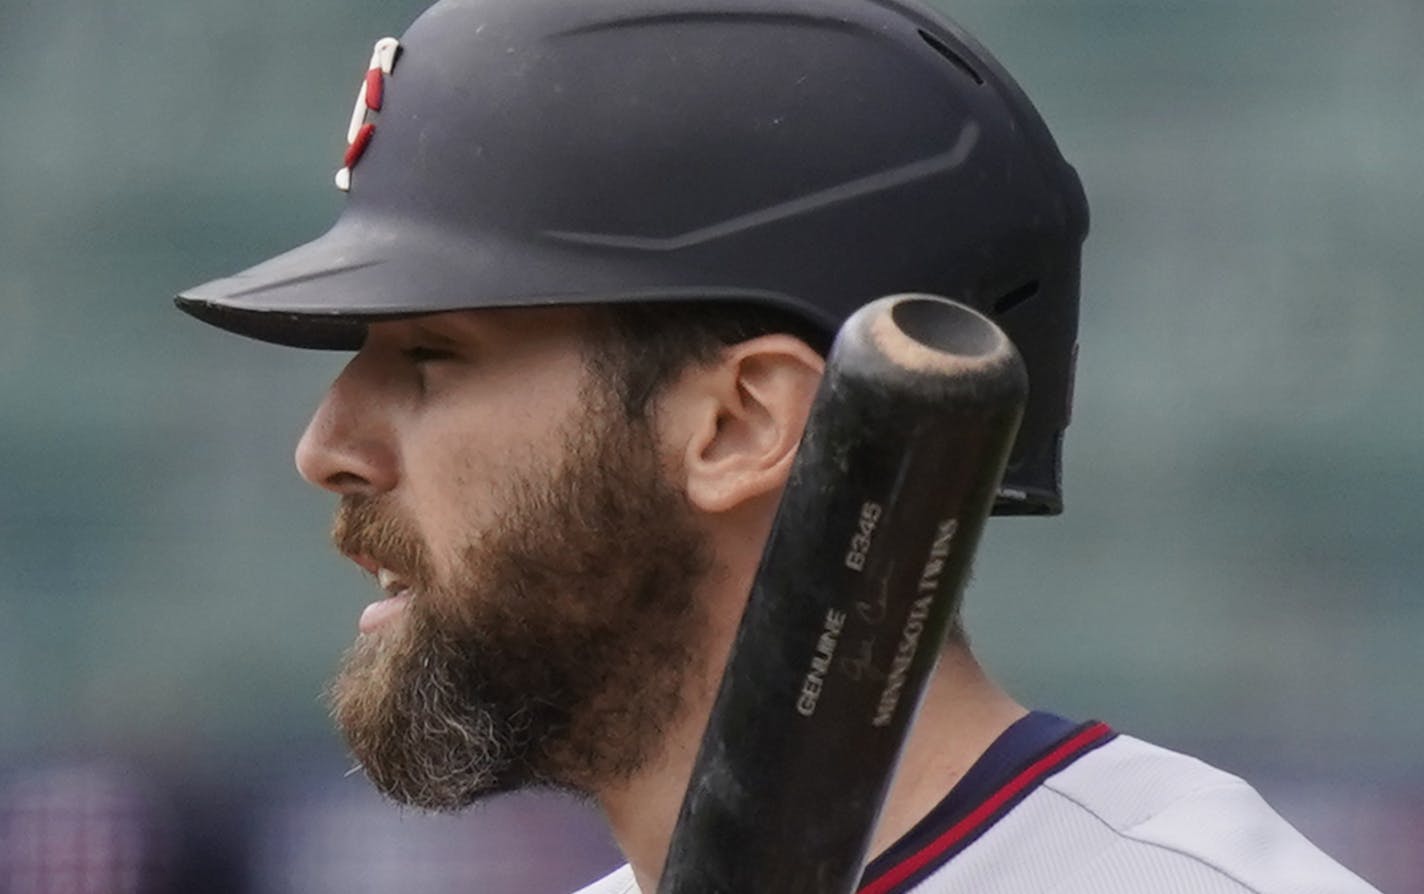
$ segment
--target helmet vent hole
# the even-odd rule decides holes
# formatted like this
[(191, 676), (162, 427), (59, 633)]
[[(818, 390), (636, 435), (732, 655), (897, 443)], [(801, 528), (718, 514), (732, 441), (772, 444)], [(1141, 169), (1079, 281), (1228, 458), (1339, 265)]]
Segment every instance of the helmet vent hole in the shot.
[(922, 29), (917, 29), (920, 36), (925, 42), (937, 52), (970, 77), (978, 85), (983, 85), (984, 81), (980, 74), (965, 60), (945, 43), (930, 33)]
[(993, 305), (993, 315), (1001, 315), (1007, 313), (1037, 294), (1039, 289), (1039, 284), (1038, 280), (1032, 280), (1012, 290), (998, 298)]

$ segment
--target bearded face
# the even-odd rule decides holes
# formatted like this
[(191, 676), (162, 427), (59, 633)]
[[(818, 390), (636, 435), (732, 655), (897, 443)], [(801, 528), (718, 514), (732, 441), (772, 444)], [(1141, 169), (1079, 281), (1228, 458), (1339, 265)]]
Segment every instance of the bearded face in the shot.
[(706, 547), (681, 494), (667, 483), (649, 425), (631, 421), (595, 394), (566, 429), (560, 462), (510, 471), (496, 494), (466, 495), (486, 505), (453, 540), (461, 545), (453, 561), (440, 563), (388, 495), (343, 497), (332, 536), (343, 553), (368, 556), (411, 584), (411, 598), (399, 618), (357, 639), (328, 693), (332, 712), (355, 757), (378, 789), (400, 803), (435, 810), (456, 810), (487, 794), (531, 786), (557, 787), (583, 793), (628, 777), (653, 757), (665, 731), (682, 709), (680, 694), (693, 667), (704, 620), (692, 592), (707, 566)]

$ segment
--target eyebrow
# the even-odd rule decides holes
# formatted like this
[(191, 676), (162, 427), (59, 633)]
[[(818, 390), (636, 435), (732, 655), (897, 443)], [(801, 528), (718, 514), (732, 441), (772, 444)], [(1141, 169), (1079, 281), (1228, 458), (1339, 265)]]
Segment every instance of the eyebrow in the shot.
[(434, 340), (457, 345), (468, 338), (482, 334), (482, 328), (465, 313), (457, 311), (411, 319), (411, 326), (422, 336)]

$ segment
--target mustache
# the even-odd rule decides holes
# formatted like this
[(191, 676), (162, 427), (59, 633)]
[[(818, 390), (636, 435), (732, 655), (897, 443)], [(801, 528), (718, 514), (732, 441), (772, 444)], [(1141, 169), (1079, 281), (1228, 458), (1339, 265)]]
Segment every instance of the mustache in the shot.
[(412, 525), (406, 520), (386, 496), (344, 496), (335, 514), (330, 537), (336, 549), (346, 555), (362, 555), (384, 567), (420, 582), (428, 581), (426, 547)]

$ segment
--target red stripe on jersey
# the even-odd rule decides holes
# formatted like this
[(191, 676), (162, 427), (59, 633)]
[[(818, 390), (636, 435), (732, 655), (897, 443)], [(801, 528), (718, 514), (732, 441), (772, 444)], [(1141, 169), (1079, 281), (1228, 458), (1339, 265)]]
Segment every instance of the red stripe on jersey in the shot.
[(365, 103), (367, 108), (374, 111), (379, 111), (382, 105), (384, 80), (383, 73), (380, 68), (370, 68), (367, 73), (365, 81)]
[(365, 123), (359, 130), (355, 138), (347, 148), (344, 159), (345, 167), (350, 168), (360, 158), (371, 138), (375, 128), (373, 123)]
[(927, 845), (858, 890), (858, 894), (891, 894), (897, 885), (912, 876), (976, 831), (996, 815), (998, 810), (1027, 788), (1036, 784), (1086, 749), (1113, 733), (1109, 726), (1095, 722), (1061, 744), (1025, 769), (967, 815)]

